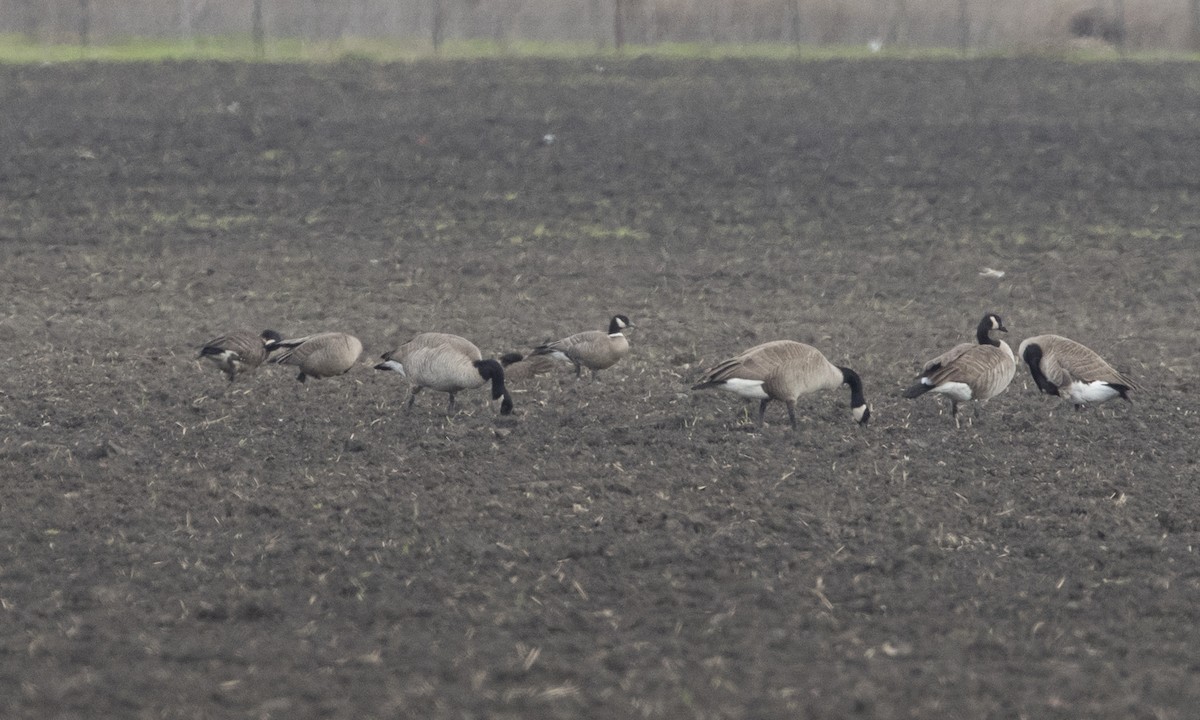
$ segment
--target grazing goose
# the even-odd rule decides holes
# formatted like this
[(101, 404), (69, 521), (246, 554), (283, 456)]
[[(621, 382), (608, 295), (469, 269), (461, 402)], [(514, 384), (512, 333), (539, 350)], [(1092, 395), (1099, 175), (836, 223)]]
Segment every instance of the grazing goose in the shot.
[(721, 388), (746, 398), (761, 399), (757, 424), (761, 428), (766, 407), (771, 400), (780, 400), (786, 404), (792, 428), (796, 429), (795, 403), (799, 396), (820, 390), (834, 389), (845, 383), (850, 386), (852, 415), (857, 422), (865, 426), (870, 419), (870, 409), (865, 400), (861, 378), (853, 370), (831, 364), (819, 350), (795, 341), (781, 340), (758, 345), (709, 369), (692, 389)]
[(515, 351), (501, 355), (500, 361), (504, 369), (506, 381), (511, 382), (522, 382), (534, 378), (539, 375), (554, 372), (561, 367), (560, 362), (550, 355), (535, 355), (523, 356)]
[(533, 351), (533, 355), (545, 355), (572, 362), (575, 366), (577, 378), (581, 377), (582, 367), (587, 366), (592, 372), (592, 379), (595, 380), (598, 371), (611, 367), (630, 351), (629, 341), (622, 331), (627, 328), (635, 327), (626, 315), (615, 315), (610, 322), (608, 331), (586, 331), (540, 346)]
[(501, 415), (512, 414), (513, 403), (505, 384), (505, 373), (501, 363), (493, 359), (484, 360), (478, 348), (466, 339), (455, 335), (440, 333), (422, 333), (400, 347), (383, 355), (381, 363), (374, 366), (377, 370), (397, 372), (411, 380), (412, 390), (407, 406), (410, 410), (419, 391), (425, 387), (449, 394), (448, 413), (454, 410), (456, 394), (460, 391), (480, 387), (490, 380), (492, 387), (492, 399), (502, 399)]
[(344, 374), (352, 368), (362, 352), (363, 346), (357, 338), (348, 334), (336, 332), (328, 332), (295, 339), (277, 341), (268, 346), (269, 350), (286, 347), (286, 351), (270, 359), (270, 363), (295, 366), (299, 368), (298, 380), (303, 383), (309, 377), (319, 379)]
[[(926, 363), (916, 382), (903, 393), (905, 398), (916, 398), (928, 392), (943, 394), (950, 398), (956, 426), (960, 426), (957, 415), (958, 403), (969, 401), (985, 401), (1003, 392), (1011, 381), (1015, 372), (1015, 359), (1009, 344), (989, 336), (992, 330), (1007, 332), (1000, 317), (988, 312), (977, 327), (977, 344), (963, 343)], [(978, 405), (974, 411), (978, 415)]]
[(272, 330), (266, 330), (259, 334), (246, 330), (242, 330), (223, 335), (208, 342), (199, 350), (199, 357), (209, 359), (216, 363), (217, 367), (228, 376), (228, 381), (233, 382), (239, 374), (250, 373), (267, 360), (269, 354), (268, 345), (282, 340), (282, 335)]
[(1062, 336), (1047, 334), (1028, 338), (1019, 345), (1018, 353), (1028, 366), (1035, 382), (1042, 392), (1060, 397), (1072, 403), (1078, 412), (1088, 403), (1101, 403), (1116, 397), (1132, 402), (1127, 393), (1137, 387), (1129, 378), (1115, 369), (1088, 347)]

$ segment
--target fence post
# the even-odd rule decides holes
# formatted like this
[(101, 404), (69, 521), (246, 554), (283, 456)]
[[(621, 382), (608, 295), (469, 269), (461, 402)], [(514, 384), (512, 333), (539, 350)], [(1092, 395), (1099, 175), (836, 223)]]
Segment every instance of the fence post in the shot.
[(801, 44), (801, 31), (802, 29), (800, 0), (790, 0), (789, 4), (791, 32), (793, 42), (798, 49)]
[(255, 56), (259, 61), (265, 57), (265, 31), (263, 13), (263, 0), (254, 0), (252, 11), (252, 26), (251, 33)]
[(962, 56), (966, 56), (968, 52), (970, 39), (970, 15), (969, 0), (959, 0), (958, 6), (959, 51)]
[(440, 53), (444, 38), (444, 26), (445, 20), (443, 0), (432, 0), (432, 39), (433, 49), (435, 54)]
[(1200, 0), (1190, 0), (1189, 4), (1190, 8), (1190, 49), (1194, 52), (1200, 51)]
[(1124, 0), (1113, 0), (1113, 7), (1115, 31), (1115, 44), (1121, 56), (1125, 54), (1125, 42), (1126, 28), (1125, 21)]
[(30, 43), (35, 43), (38, 39), (40, 20), (39, 3), (35, 0), (21, 0), (19, 4), (21, 15), (20, 19), (21, 25), (21, 31), (25, 38)]
[(82, 48), (87, 48), (90, 42), (91, 8), (90, 0), (79, 0), (80, 11), (78, 31), (80, 44)]
[(620, 50), (624, 47), (625, 41), (625, 31), (624, 27), (625, 15), (625, 4), (624, 0), (614, 0), (614, 43), (615, 49)]

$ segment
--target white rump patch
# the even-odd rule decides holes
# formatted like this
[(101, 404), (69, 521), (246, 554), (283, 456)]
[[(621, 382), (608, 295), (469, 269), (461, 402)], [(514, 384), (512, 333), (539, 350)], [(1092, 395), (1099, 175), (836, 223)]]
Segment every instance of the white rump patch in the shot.
[(1099, 381), (1088, 382), (1074, 381), (1066, 389), (1066, 395), (1070, 402), (1076, 404), (1099, 403), (1115, 398), (1119, 395), (1118, 391), (1105, 382)]
[(734, 378), (724, 381), (720, 386), (721, 388), (746, 398), (757, 399), (769, 399), (769, 395), (763, 390), (764, 381), (758, 380), (751, 380), (739, 378)]
[(387, 370), (396, 372), (406, 377), (405, 369), (401, 363), (393, 360), (387, 360), (376, 366), (379, 369)]
[(571, 362), (571, 360), (567, 354), (559, 350), (556, 350), (549, 353), (550, 357), (554, 358), (558, 360), (567, 362)]
[(948, 382), (931, 389), (931, 392), (939, 393), (947, 396), (958, 402), (963, 402), (971, 400), (974, 396), (969, 385), (959, 382)]

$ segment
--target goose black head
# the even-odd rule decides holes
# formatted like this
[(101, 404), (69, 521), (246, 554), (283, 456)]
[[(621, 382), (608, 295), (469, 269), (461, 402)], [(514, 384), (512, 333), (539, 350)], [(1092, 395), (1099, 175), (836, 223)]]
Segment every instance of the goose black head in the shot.
[(861, 378), (854, 370), (844, 367), (840, 367), (843, 377), (843, 383), (849, 386), (851, 391), (851, 403), (852, 415), (860, 425), (867, 425), (871, 415), (870, 407), (866, 402)]
[(610, 335), (620, 333), (623, 329), (636, 327), (627, 316), (619, 314), (612, 317), (610, 322), (609, 331), (608, 331)]
[(501, 406), (501, 415), (507, 415), (513, 411), (513, 402), (505, 386), (504, 371), (501, 363), (493, 359), (476, 361), (474, 365), (482, 379), (491, 381), (492, 387), (492, 399), (503, 399)]
[(262, 332), (260, 336), (266, 350), (269, 353), (279, 348), (284, 338), (281, 334), (273, 330), (267, 329)]
[(1000, 342), (989, 337), (992, 331), (1008, 332), (1001, 317), (994, 313), (989, 312), (984, 315), (977, 328), (977, 340), (979, 344), (988, 344), (999, 347)]

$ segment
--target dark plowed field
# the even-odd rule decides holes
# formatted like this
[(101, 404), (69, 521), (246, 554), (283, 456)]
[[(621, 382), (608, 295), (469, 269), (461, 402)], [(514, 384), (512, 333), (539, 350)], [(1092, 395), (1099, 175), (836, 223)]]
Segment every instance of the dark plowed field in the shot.
[[(0, 710), (4, 718), (1194, 718), (1200, 705), (1200, 406), (1193, 393), (1200, 335), (1200, 65), (1074, 64), (1046, 60), (949, 62), (697, 63), (604, 60), (306, 66), (195, 64), (0, 68)], [(1011, 342), (1053, 331), (1087, 343), (1144, 385), (1132, 397), (1081, 411), (1037, 392), (1026, 371), (959, 430), (939, 398), (901, 398), (923, 360), (970, 336), (985, 310), (1003, 315)], [(616, 312), (633, 318), (632, 353), (593, 383), (564, 373), (513, 385), (516, 413), (502, 418), (481, 389), (459, 395), (460, 413), (446, 417), (445, 396), (427, 391), (407, 414), (405, 381), (371, 369), (372, 359), (425, 329), (465, 335), (490, 356), (606, 324)], [(809, 343), (862, 374), (874, 414), (868, 428), (854, 425), (845, 388), (801, 398), (796, 432), (777, 403), (757, 433), (752, 406), (727, 393), (688, 390), (704, 368), (748, 346), (784, 337)], [(364, 358), (347, 376), (298, 384), (292, 370), (269, 366), (231, 385), (195, 352), (205, 340), (239, 327), (296, 335), (343, 329), (363, 339)]]

